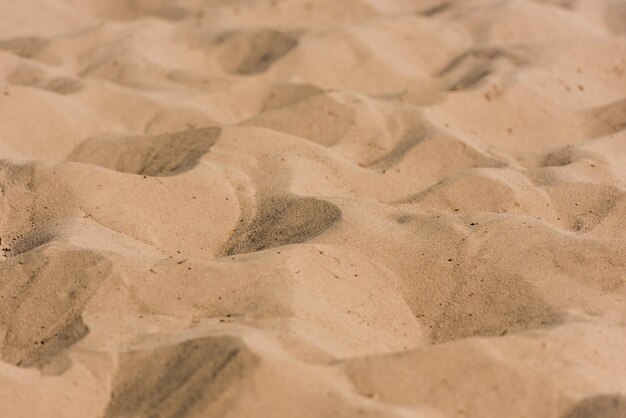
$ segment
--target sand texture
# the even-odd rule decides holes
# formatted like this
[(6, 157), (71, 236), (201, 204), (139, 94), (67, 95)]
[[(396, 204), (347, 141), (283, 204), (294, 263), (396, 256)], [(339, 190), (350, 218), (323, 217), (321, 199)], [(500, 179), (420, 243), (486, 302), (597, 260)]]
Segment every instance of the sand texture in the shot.
[(626, 0), (0, 0), (0, 418), (626, 418)]

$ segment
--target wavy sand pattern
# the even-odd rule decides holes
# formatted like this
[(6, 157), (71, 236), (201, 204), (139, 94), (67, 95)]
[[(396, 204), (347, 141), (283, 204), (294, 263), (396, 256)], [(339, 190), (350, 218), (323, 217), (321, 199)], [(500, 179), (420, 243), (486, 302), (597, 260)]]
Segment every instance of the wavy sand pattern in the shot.
[(622, 0), (316, 0), (0, 0), (0, 416), (10, 418), (378, 417), (401, 418), (626, 418), (626, 3)]

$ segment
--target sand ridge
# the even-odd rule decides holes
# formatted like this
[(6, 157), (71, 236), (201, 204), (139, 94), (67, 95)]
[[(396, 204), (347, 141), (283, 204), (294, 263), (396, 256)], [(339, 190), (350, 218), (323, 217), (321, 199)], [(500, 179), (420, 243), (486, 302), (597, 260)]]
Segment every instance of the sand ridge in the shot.
[(162, 418), (237, 417), (619, 418), (626, 416), (626, 109), (626, 7), (623, 0), (415, 0), (210, 0), (3, 0), (0, 5), (0, 416), (12, 418)]

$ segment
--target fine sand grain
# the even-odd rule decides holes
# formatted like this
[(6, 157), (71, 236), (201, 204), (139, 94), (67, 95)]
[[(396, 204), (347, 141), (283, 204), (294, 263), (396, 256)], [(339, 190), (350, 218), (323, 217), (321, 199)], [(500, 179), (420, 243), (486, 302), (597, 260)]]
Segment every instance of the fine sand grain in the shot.
[(490, 418), (626, 418), (626, 0), (0, 0), (0, 418), (245, 418), (249, 417)]

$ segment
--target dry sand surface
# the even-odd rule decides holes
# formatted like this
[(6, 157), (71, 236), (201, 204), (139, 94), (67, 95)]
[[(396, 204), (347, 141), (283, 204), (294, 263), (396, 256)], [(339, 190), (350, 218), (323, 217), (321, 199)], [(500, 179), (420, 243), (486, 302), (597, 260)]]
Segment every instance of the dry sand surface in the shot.
[(626, 0), (0, 0), (0, 418), (198, 418), (202, 417), (403, 418), (626, 418)]

